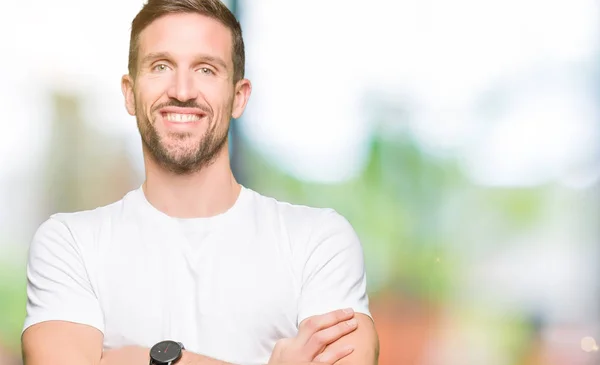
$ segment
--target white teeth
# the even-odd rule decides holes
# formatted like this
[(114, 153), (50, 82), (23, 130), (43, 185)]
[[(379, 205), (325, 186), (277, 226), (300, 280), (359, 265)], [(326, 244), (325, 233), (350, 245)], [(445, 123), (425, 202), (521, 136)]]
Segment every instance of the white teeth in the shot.
[(167, 113), (165, 117), (166, 119), (167, 120), (171, 122), (184, 123), (198, 121), (200, 118), (200, 116), (196, 114), (185, 114), (171, 113)]

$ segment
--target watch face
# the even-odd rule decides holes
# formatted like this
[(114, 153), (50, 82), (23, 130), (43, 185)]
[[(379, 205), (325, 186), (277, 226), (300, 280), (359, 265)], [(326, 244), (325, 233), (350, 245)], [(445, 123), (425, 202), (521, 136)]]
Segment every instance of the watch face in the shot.
[(180, 344), (174, 341), (166, 340), (154, 345), (150, 351), (150, 357), (156, 362), (163, 363), (167, 363), (172, 362), (176, 360), (180, 357), (181, 353), (181, 348)]

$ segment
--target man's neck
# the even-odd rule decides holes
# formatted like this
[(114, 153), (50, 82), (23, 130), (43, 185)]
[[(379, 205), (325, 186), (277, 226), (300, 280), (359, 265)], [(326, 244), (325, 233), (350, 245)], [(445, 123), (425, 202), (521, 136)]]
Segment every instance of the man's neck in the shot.
[(146, 179), (143, 185), (143, 190), (147, 200), (157, 209), (172, 217), (181, 218), (191, 218), (210, 217), (223, 213), (231, 208), (237, 200), (241, 190), (241, 186), (237, 182), (231, 170), (227, 153), (221, 155), (211, 164), (192, 174), (186, 175), (177, 175), (165, 170), (146, 158)]

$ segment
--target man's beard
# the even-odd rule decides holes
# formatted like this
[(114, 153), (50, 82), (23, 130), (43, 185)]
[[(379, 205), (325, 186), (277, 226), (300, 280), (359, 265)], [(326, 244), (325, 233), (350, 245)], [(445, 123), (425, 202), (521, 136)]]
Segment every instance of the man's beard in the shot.
[[(178, 175), (185, 175), (197, 172), (213, 163), (227, 142), (229, 129), (229, 122), (225, 128), (217, 128), (218, 123), (213, 120), (215, 114), (205, 108), (199, 108), (206, 112), (205, 120), (201, 123), (208, 123), (208, 128), (203, 136), (196, 145), (183, 151), (174, 152), (169, 150), (162, 139), (159, 135), (155, 125), (152, 124), (144, 112), (141, 110), (136, 110), (136, 118), (143, 144), (152, 159), (162, 167), (168, 171)], [(153, 108), (153, 111), (167, 106), (190, 107), (200, 107), (194, 102), (187, 102), (183, 103), (172, 99), (171, 101)], [(193, 136), (189, 133), (171, 133), (167, 138), (183, 141)]]

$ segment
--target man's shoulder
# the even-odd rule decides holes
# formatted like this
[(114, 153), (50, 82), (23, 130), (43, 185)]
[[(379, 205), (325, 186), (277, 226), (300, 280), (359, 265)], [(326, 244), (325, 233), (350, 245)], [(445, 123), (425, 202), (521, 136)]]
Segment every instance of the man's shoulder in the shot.
[(295, 203), (290, 200), (272, 195), (266, 195), (250, 189), (256, 208), (263, 213), (271, 213), (279, 215), (282, 219), (291, 219), (296, 222), (299, 219), (303, 221), (312, 221), (323, 215), (335, 211), (332, 208), (312, 206), (299, 203)]
[(322, 207), (294, 202), (284, 199), (266, 195), (252, 191), (258, 209), (263, 216), (274, 215), (276, 219), (288, 226), (296, 227), (304, 232), (327, 231), (354, 230), (346, 217), (333, 207)]
[(136, 190), (128, 191), (121, 199), (97, 207), (69, 212), (55, 212), (49, 216), (45, 223), (51, 222), (64, 226), (70, 230), (73, 229), (78, 230), (96, 228), (114, 220), (113, 217), (124, 212), (124, 207)]

